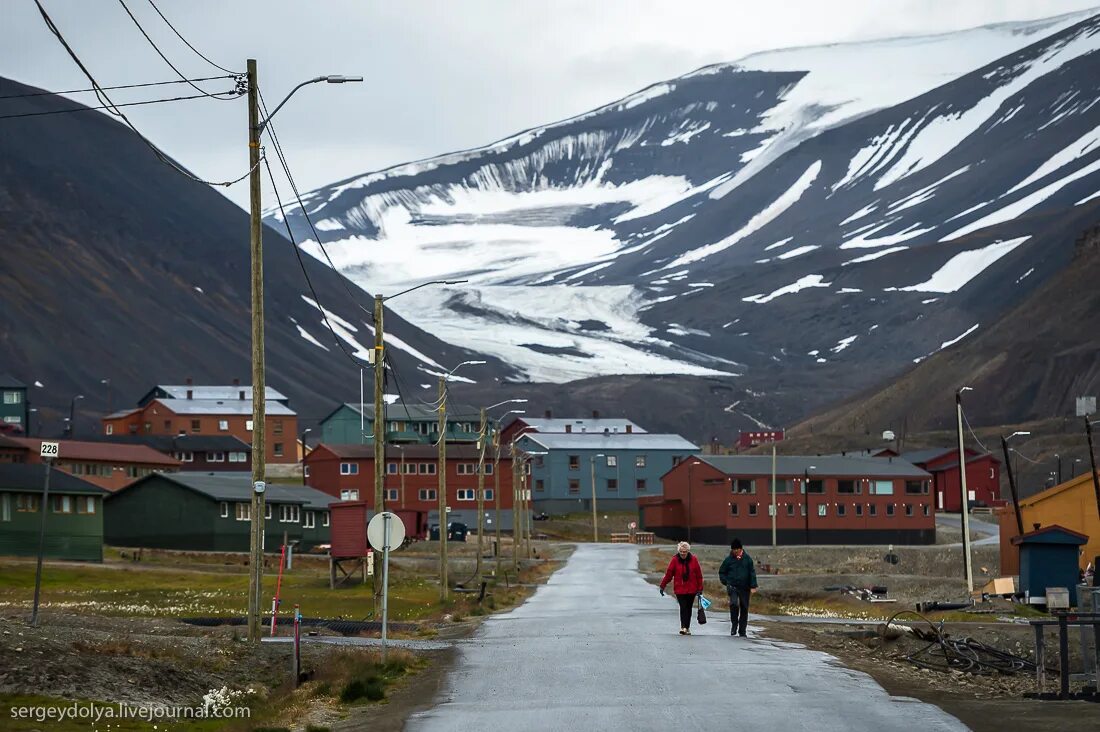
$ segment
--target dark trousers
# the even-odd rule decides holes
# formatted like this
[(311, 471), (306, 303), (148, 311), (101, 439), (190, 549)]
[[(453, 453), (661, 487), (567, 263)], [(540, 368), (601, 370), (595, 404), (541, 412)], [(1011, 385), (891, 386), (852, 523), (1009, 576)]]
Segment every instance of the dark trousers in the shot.
[(680, 617), (680, 628), (690, 628), (693, 606), (695, 598), (695, 594), (676, 594), (679, 605)]
[(736, 629), (738, 633), (742, 635), (746, 633), (751, 593), (749, 588), (730, 588), (730, 611), (731, 623)]

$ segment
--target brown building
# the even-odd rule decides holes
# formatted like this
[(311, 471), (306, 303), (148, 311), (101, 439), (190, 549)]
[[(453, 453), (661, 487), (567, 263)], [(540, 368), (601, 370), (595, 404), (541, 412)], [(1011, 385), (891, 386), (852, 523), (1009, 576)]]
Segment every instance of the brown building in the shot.
[[(209, 436), (232, 436), (245, 443), (252, 443), (253, 407), (250, 386), (196, 386), (188, 384), (181, 386), (157, 386), (143, 397), (137, 408), (114, 413), (102, 419), (105, 437), (204, 435)], [(268, 389), (266, 405), (266, 462), (272, 463), (294, 464), (298, 462), (297, 449), (297, 415), (287, 406), (285, 397), (272, 389)]]
[[(1054, 526), (1060, 526), (1088, 537), (1088, 543), (1083, 546), (1079, 560), (1082, 570), (1100, 555), (1100, 510), (1093, 481), (1093, 475), (1090, 471), (1020, 501), (1023, 529), (1028, 533)], [(1019, 575), (1019, 545), (1012, 540), (1020, 535), (1013, 506), (1009, 503), (998, 511), (1000, 523), (1001, 575)]]
[[(158, 472), (174, 472), (180, 469), (180, 461), (146, 446), (106, 442), (93, 442), (70, 440), (59, 440), (59, 456), (54, 462), (55, 468), (110, 491), (116, 491), (145, 476)], [(41, 438), (8, 438), (26, 447), (25, 463), (43, 463), (40, 453)]]
[(180, 462), (179, 471), (184, 472), (250, 472), (252, 467), (251, 454), (251, 445), (231, 435), (196, 435), (189, 434), (172, 436), (166, 435), (138, 435), (114, 437), (111, 442), (122, 442), (138, 445), (144, 445), (174, 458)]
[[(930, 491), (931, 475), (907, 462), (888, 458), (832, 456), (778, 456), (776, 463), (775, 519), (778, 544), (931, 544), (935, 542), (935, 508)], [(662, 477), (663, 495), (638, 498), (642, 526), (661, 537), (724, 545), (736, 536), (747, 544), (770, 544), (772, 539), (772, 456), (693, 456), (675, 466)]]

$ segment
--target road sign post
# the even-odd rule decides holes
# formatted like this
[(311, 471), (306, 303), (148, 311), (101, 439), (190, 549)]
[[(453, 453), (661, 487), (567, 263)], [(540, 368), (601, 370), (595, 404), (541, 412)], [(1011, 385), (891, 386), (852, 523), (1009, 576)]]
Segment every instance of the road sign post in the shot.
[(389, 579), (388, 562), (389, 554), (392, 548), (401, 546), (405, 538), (405, 528), (400, 518), (392, 512), (384, 511), (375, 515), (368, 524), (367, 531), (368, 539), (373, 549), (383, 551), (382, 592), (382, 628), (381, 632), (383, 663), (386, 659), (388, 630), (388, 583)]
[(42, 499), (39, 507), (41, 514), (39, 544), (37, 558), (33, 604), (31, 622), (31, 627), (38, 627), (38, 613), (40, 602), (40, 591), (46, 533), (46, 522), (48, 511), (50, 473), (52, 469), (53, 460), (59, 457), (59, 442), (42, 442), (40, 446), (40, 455), (43, 459), (45, 466), (45, 475)]

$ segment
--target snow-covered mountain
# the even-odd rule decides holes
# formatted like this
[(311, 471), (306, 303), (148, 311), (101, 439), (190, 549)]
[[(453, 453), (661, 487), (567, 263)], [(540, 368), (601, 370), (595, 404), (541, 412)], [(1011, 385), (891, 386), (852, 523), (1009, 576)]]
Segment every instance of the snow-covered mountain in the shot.
[[(387, 293), (440, 277), (469, 279), (462, 288), (427, 288), (391, 303), (398, 314), (448, 343), (501, 358), (531, 382), (560, 382), (608, 374), (672, 374), (722, 377), (742, 386), (746, 407), (765, 421), (789, 417), (815, 402), (807, 387), (834, 394), (866, 386), (966, 337), (993, 321), (1068, 263), (1074, 236), (1100, 215), (1100, 13), (1080, 13), (1036, 22), (1004, 24), (945, 35), (776, 51), (704, 68), (565, 121), (526, 131), (482, 148), (454, 153), (335, 183), (307, 195), (306, 208), (336, 266), (368, 291)], [(314, 235), (299, 209), (289, 219), (308, 252), (321, 256)]]

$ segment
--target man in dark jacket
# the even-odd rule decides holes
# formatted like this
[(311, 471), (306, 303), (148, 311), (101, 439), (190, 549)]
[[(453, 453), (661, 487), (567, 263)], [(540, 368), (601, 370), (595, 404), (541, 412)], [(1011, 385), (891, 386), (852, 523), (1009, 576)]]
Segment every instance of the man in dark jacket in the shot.
[(753, 560), (744, 552), (741, 540), (735, 538), (731, 543), (731, 554), (724, 559), (719, 571), (719, 579), (726, 588), (730, 599), (731, 635), (737, 634), (742, 637), (747, 636), (748, 611), (750, 596), (757, 592), (757, 579)]

